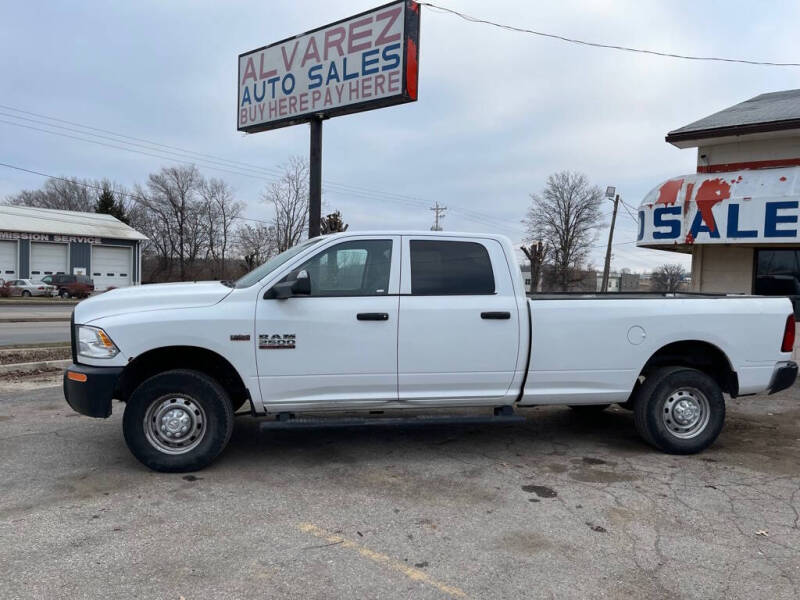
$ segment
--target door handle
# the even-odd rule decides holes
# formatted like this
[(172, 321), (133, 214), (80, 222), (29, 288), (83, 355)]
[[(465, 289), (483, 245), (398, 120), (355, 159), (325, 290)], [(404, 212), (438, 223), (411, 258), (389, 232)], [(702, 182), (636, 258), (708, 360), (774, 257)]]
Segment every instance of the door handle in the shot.
[(485, 319), (506, 320), (511, 318), (510, 312), (504, 311), (497, 312), (481, 312), (481, 318)]
[(357, 320), (362, 321), (386, 321), (390, 319), (388, 313), (357, 313)]

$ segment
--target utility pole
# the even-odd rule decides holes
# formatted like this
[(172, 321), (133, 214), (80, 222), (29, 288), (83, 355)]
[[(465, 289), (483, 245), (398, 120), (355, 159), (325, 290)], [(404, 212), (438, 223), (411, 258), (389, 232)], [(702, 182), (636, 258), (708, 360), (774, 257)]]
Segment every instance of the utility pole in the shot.
[(310, 144), (309, 167), (309, 210), (308, 233), (309, 238), (320, 236), (321, 219), (322, 143), (322, 117), (316, 116), (310, 120)]
[(609, 276), (611, 255), (613, 236), (619, 200), (620, 199), (619, 194), (616, 194), (614, 198), (614, 204), (606, 254), (603, 274), (601, 290), (604, 293), (608, 291)]
[(440, 224), (440, 219), (444, 219), (445, 216), (444, 213), (448, 208), (445, 206), (440, 206), (437, 201), (434, 206), (429, 209), (435, 212), (435, 224), (431, 227), (431, 231), (441, 231), (443, 230)]

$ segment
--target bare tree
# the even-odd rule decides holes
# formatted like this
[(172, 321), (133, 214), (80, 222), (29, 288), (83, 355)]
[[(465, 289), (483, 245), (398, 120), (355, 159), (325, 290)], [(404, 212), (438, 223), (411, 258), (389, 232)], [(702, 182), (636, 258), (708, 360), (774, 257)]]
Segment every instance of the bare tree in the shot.
[(261, 224), (254, 225), (246, 224), (239, 227), (236, 233), (236, 242), (237, 248), (248, 270), (251, 270), (267, 261), (270, 257), (277, 253), (277, 242), (274, 228)]
[(119, 187), (105, 180), (101, 182), (88, 180), (83, 180), (74, 177), (70, 178), (49, 178), (39, 190), (24, 190), (5, 199), (7, 204), (22, 206), (84, 212), (94, 212), (100, 192), (104, 187), (117, 191)]
[(676, 264), (663, 264), (653, 271), (652, 278), (652, 286), (653, 290), (671, 293), (678, 291), (686, 276), (686, 271), (682, 265)]
[(157, 264), (146, 277), (144, 273), (146, 266), (143, 259), (143, 281), (156, 279), (160, 274), (165, 274), (167, 279), (171, 277), (173, 252), (171, 226), (171, 221), (165, 211), (148, 209), (149, 202), (145, 199), (148, 191), (137, 185), (135, 189), (136, 197), (141, 200), (135, 204), (132, 211), (128, 212), (130, 224), (133, 228), (147, 236), (147, 240), (142, 244), (142, 252), (143, 258), (155, 257)]
[(233, 228), (235, 220), (239, 218), (243, 208), (242, 204), (235, 201), (233, 195), (233, 191), (225, 181), (213, 178), (204, 182), (199, 191), (205, 204), (205, 213), (207, 217), (207, 231), (206, 238), (208, 246), (207, 250), (215, 265), (215, 278), (226, 279), (226, 259), (233, 245)]
[(178, 261), (180, 280), (185, 280), (187, 269), (198, 255), (202, 243), (201, 236), (204, 231), (202, 218), (203, 206), (198, 197), (198, 193), (203, 183), (203, 179), (195, 165), (162, 168), (158, 173), (149, 174), (146, 191), (138, 187), (137, 194), (140, 204), (148, 211), (152, 213), (148, 219), (157, 231), (152, 232), (164, 239), (160, 244), (167, 249), (169, 258), (176, 257)]
[(264, 202), (271, 203), (274, 209), (273, 223), (278, 252), (282, 252), (301, 242), (307, 227), (309, 203), (309, 193), (308, 180), (309, 168), (307, 159), (299, 157), (292, 157), (284, 168), (284, 173), (278, 181), (270, 185), (265, 191), (262, 198)]
[(549, 247), (549, 263), (552, 267), (555, 285), (561, 291), (566, 291), (575, 283), (583, 278), (581, 271), (595, 238), (601, 218), (600, 206), (603, 196), (602, 191), (596, 186), (592, 186), (584, 174), (567, 171), (563, 171), (549, 175), (545, 188), (541, 194), (531, 194), (532, 204), (524, 221), (527, 227), (529, 239), (540, 240)]
[(529, 293), (534, 294), (537, 290), (538, 285), (541, 275), (542, 266), (548, 254), (548, 247), (539, 240), (529, 246), (522, 245), (521, 249), (530, 262), (530, 284)]

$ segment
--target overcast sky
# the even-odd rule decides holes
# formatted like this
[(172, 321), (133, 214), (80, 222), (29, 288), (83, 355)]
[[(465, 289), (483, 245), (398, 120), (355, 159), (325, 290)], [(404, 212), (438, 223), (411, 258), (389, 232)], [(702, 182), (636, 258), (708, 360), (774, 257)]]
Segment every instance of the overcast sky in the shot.
[[(430, 228), (433, 214), (426, 207), (437, 201), (449, 207), (443, 227), (448, 230), (500, 232), (519, 242), (530, 193), (541, 190), (548, 174), (565, 168), (584, 172), (599, 186), (615, 185), (626, 201), (637, 206), (647, 192), (666, 178), (695, 171), (695, 150), (679, 150), (663, 142), (666, 132), (760, 93), (800, 87), (800, 68), (775, 68), (679, 60), (582, 47), (470, 23), (422, 7), (419, 100), (414, 103), (328, 120), (324, 124), (323, 208), (340, 209), (351, 229)], [(236, 131), (237, 54), (382, 4), (368, 1), (217, 2), (4, 2), (0, 14), (0, 104), (274, 170), (291, 155), (308, 154), (308, 126), (299, 126), (245, 136)], [(486, 19), (588, 40), (688, 54), (796, 62), (800, 2), (619, 1), (493, 2), (436, 0), (441, 4)], [(114, 179), (127, 186), (146, 180), (147, 174), (173, 161), (0, 123), (0, 161), (56, 175)], [(636, 225), (623, 210), (619, 213), (613, 267), (643, 270), (668, 261), (685, 260), (682, 255), (634, 248)], [(223, 177), (233, 185), (249, 217), (269, 219), (269, 209), (258, 198), (270, 175), (244, 175), (215, 170), (209, 162), (196, 161), (205, 175)], [(43, 178), (0, 167), (0, 197), (43, 184)], [(46, 128), (8, 115), (39, 119), (0, 107), (0, 120)], [(601, 268), (607, 229), (600, 230), (592, 263)], [(356, 195), (333, 190), (329, 184), (343, 184), (369, 190)]]

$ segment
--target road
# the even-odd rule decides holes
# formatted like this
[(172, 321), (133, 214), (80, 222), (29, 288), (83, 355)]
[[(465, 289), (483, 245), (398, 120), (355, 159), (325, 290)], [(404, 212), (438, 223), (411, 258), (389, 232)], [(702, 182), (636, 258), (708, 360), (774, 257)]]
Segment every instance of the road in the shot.
[(19, 344), (27, 344), (49, 342), (62, 342), (69, 341), (70, 337), (69, 330), (69, 321), (60, 321), (56, 322), (28, 322), (16, 323), (0, 322), (0, 346), (5, 346)]
[(153, 473), (142, 466), (126, 451), (121, 431), (122, 405), (116, 403), (110, 420), (93, 420), (70, 412), (58, 387), (30, 389), (35, 384), (0, 382), (0, 596), (6, 598), (60, 597), (157, 598), (657, 598), (798, 598), (800, 577), (798, 518), (800, 511), (800, 389), (771, 396), (730, 401), (727, 425), (716, 445), (701, 455), (685, 457), (660, 454), (643, 445), (633, 430), (631, 414), (617, 407), (589, 420), (560, 407), (529, 410), (526, 424), (416, 428), (348, 429), (261, 432), (253, 417), (239, 417), (229, 449), (207, 470), (189, 475)]
[(21, 305), (0, 303), (0, 321), (5, 319), (26, 318), (56, 318), (61, 317), (68, 321), (75, 305)]

